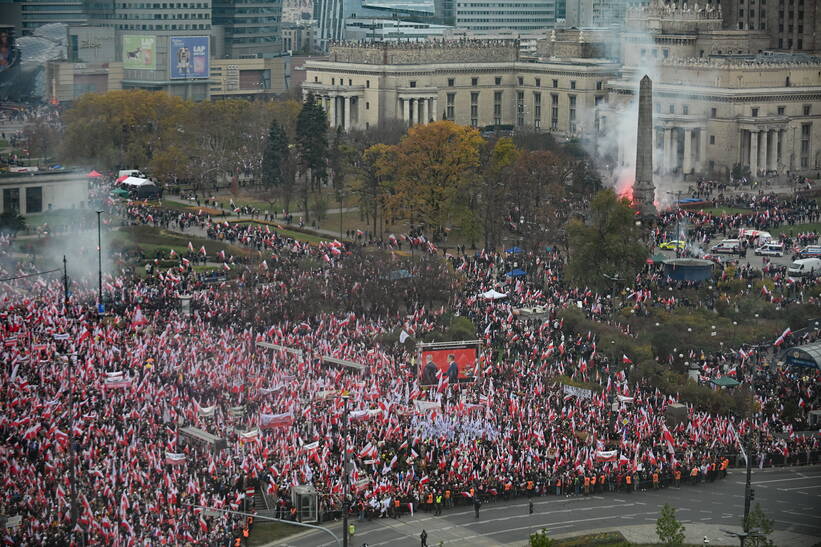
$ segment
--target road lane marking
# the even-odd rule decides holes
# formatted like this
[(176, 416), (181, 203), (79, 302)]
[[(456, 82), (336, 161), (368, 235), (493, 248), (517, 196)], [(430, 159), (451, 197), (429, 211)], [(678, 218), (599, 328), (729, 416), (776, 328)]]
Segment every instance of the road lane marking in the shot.
[[(812, 489), (817, 488), (821, 488), (821, 485), (814, 485), (812, 486), (806, 486), (790, 488), (778, 488), (779, 491), (783, 491), (787, 492), (792, 491), (796, 491)], [(806, 494), (805, 492), (800, 492), (798, 493), (802, 493)]]

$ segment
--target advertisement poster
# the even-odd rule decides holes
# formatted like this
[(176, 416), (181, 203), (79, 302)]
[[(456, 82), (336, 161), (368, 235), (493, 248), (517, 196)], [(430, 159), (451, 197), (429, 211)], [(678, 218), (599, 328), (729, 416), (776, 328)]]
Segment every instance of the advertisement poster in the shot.
[(419, 346), (420, 354), (420, 384), (425, 385), (437, 384), (436, 371), (440, 370), (447, 375), (451, 369), (451, 363), (455, 363), (458, 371), (458, 383), (473, 381), (476, 374), (477, 361), (479, 356), (479, 341), (470, 341), (462, 343), (424, 344)]
[(170, 79), (176, 79), (209, 78), (209, 36), (197, 36), (195, 37), (171, 37), (169, 43)]
[(123, 68), (127, 69), (146, 70), (154, 70), (156, 67), (156, 39), (154, 36), (142, 35), (123, 35)]

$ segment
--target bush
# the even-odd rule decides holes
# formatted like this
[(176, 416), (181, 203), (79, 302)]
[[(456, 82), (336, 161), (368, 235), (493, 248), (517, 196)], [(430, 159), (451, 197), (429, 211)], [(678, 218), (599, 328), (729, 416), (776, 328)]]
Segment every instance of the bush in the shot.
[(685, 536), (684, 532), (685, 528), (675, 517), (675, 509), (667, 503), (661, 509), (659, 517), (656, 524), (656, 532), (661, 543), (667, 546), (679, 546), (683, 545)]
[(529, 547), (552, 547), (555, 545), (555, 541), (550, 538), (547, 534), (547, 530), (543, 528), (540, 532), (534, 533), (530, 535), (529, 542)]

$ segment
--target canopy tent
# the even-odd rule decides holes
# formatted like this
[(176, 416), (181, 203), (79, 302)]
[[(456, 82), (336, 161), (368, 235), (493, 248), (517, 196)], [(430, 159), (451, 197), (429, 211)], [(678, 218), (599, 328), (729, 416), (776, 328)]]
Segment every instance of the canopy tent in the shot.
[(518, 277), (526, 275), (526, 272), (520, 269), (515, 269), (511, 271), (506, 273), (505, 275), (509, 277)]
[(790, 348), (784, 352), (784, 359), (785, 363), (791, 366), (797, 366), (817, 369), (821, 368), (821, 342), (816, 342)]
[(129, 197), (129, 192), (126, 190), (122, 188), (116, 188), (118, 189), (114, 189), (111, 193), (112, 196), (125, 198)]
[(508, 297), (505, 293), (499, 292), (493, 289), (490, 290), (479, 295), (484, 299), (491, 300), (495, 300)]
[(715, 385), (722, 388), (733, 387), (740, 385), (740, 382), (731, 378), (727, 376), (724, 376), (719, 378), (713, 379), (710, 382)]
[(146, 186), (154, 186), (155, 184), (151, 181), (147, 179), (136, 177), (129, 176), (120, 182), (122, 185), (127, 186), (137, 187)]
[(95, 170), (90, 171), (92, 172), (87, 173), (86, 177), (89, 178), (98, 178), (103, 177), (103, 175)]
[(515, 254), (524, 253), (523, 249), (520, 248), (516, 246), (515, 246), (506, 250), (506, 252), (511, 254)]
[(121, 175), (123, 176), (119, 176), (116, 180), (116, 183), (121, 183), (130, 177), (127, 175)]

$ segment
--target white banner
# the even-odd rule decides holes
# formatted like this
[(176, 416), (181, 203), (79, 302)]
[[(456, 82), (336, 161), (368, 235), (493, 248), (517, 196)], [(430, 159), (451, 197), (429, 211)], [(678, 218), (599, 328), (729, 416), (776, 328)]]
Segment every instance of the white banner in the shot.
[(587, 389), (569, 385), (563, 383), (563, 392), (568, 395), (575, 396), (579, 398), (590, 399), (592, 398), (592, 390)]

